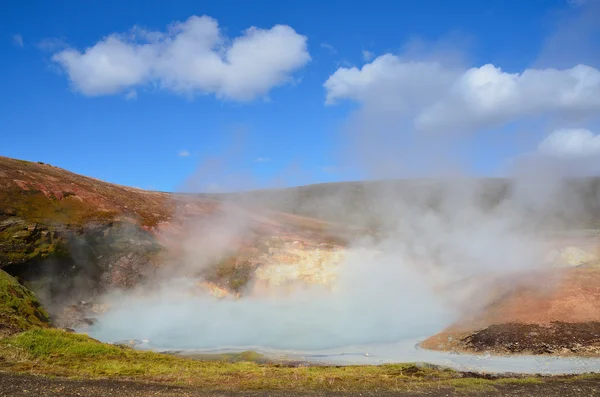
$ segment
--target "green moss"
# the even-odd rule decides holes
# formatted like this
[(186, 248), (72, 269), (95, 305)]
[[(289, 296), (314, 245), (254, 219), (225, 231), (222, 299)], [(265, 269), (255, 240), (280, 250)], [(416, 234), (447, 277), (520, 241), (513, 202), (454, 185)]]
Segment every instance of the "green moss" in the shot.
[(49, 315), (42, 307), (34, 293), (18, 283), (18, 281), (0, 269), (0, 336), (14, 333), (40, 327), (49, 327)]
[(69, 254), (66, 242), (62, 234), (57, 231), (54, 226), (45, 226), (13, 218), (0, 224), (0, 267), (4, 265), (17, 264), (36, 261), (52, 257), (63, 257)]
[(250, 263), (242, 258), (238, 255), (232, 255), (226, 257), (208, 268), (204, 273), (204, 277), (207, 281), (212, 282), (220, 286), (231, 290), (235, 292), (239, 292), (247, 285), (251, 278), (254, 269)]

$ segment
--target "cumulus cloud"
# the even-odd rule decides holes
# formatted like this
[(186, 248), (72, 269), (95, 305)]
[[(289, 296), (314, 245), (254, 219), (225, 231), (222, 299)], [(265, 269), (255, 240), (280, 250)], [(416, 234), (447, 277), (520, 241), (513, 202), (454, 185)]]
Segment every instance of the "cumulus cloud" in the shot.
[(12, 40), (15, 45), (19, 47), (24, 47), (24, 44), (22, 35), (18, 34), (16, 34), (12, 36)]
[(556, 113), (581, 113), (594, 114), (600, 110), (600, 70), (581, 64), (565, 70), (547, 69), (527, 69), (521, 73), (508, 73), (495, 66), (489, 64), (478, 68), (470, 68), (455, 82), (445, 98), (426, 109), (416, 118), (416, 126), (422, 129), (461, 128), (470, 129), (474, 127), (491, 127), (504, 124), (523, 117), (534, 116), (550, 112)]
[(385, 54), (366, 64), (360, 70), (356, 67), (340, 67), (324, 84), (326, 91), (326, 104), (333, 104), (340, 100), (348, 99), (360, 102), (367, 106), (390, 108), (397, 110), (406, 110), (415, 105), (425, 105), (431, 102), (435, 93), (441, 90), (448, 90), (457, 73), (444, 67), (440, 64), (435, 62), (416, 62), (403, 60), (391, 54)]
[(324, 84), (326, 91), (326, 104), (332, 104), (342, 100), (354, 100), (367, 107), (392, 110), (412, 118), (413, 128), (422, 131), (453, 130), (466, 132), (478, 129), (493, 128), (523, 118), (551, 113), (556, 116), (563, 115), (593, 116), (600, 111), (600, 70), (582, 64), (566, 69), (527, 69), (519, 73), (509, 73), (491, 64), (466, 69), (452, 68), (435, 61), (410, 61), (391, 54), (385, 54), (360, 68), (339, 68)]
[(589, 130), (585, 129), (560, 129), (553, 132), (544, 139), (538, 146), (538, 152), (544, 155), (566, 159), (575, 159), (596, 157), (600, 157), (600, 135), (596, 134)]
[(367, 62), (371, 60), (374, 56), (373, 52), (367, 50), (363, 50), (362, 53), (363, 60)]
[(178, 156), (181, 157), (189, 157), (191, 155), (190, 151), (186, 150), (182, 150), (178, 152)]
[(88, 96), (109, 95), (148, 84), (177, 93), (188, 95), (201, 94), (214, 94), (219, 98), (243, 101), (266, 95), (272, 88), (292, 81), (292, 73), (305, 65), (311, 59), (307, 49), (307, 38), (295, 32), (290, 26), (276, 25), (269, 29), (251, 27), (245, 30), (241, 36), (231, 39), (223, 36), (216, 20), (206, 16), (192, 16), (188, 20), (172, 24), (165, 32), (153, 32), (134, 27), (128, 34), (111, 34), (83, 51), (71, 48), (55, 53), (51, 58), (63, 68), (75, 89)]

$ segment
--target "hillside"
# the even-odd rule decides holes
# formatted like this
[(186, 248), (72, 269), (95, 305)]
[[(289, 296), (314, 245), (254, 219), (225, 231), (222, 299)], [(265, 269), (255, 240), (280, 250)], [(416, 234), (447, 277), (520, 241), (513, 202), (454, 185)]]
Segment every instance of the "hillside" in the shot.
[[(448, 197), (455, 198), (466, 192), (465, 199), (476, 208), (484, 212), (492, 211), (512, 200), (523, 206), (522, 210), (531, 222), (538, 222), (542, 227), (561, 230), (567, 227), (573, 229), (597, 229), (600, 225), (600, 178), (571, 178), (554, 181), (552, 186), (546, 186), (543, 181), (516, 182), (512, 180), (499, 178), (457, 178), (439, 180), (415, 179), (325, 183), (280, 189), (248, 191), (244, 193), (205, 195), (217, 199), (224, 198), (246, 206), (253, 206), (365, 228), (378, 229), (394, 227), (404, 214), (416, 210), (443, 211), (444, 202)], [(521, 199), (519, 195), (538, 196), (528, 202)], [(550, 207), (539, 208), (548, 203)]]
[[(209, 269), (202, 276), (217, 287), (235, 292), (243, 287), (248, 280), (248, 272), (241, 263), (253, 267), (266, 260), (265, 256), (289, 256), (287, 247), (300, 240), (301, 246), (294, 249), (309, 253), (317, 247), (332, 249), (344, 245), (344, 229), (323, 221), (265, 210), (249, 211), (215, 198), (197, 197), (146, 191), (112, 184), (76, 174), (50, 165), (0, 157), (0, 268), (20, 279), (37, 292), (45, 302), (84, 299), (108, 288), (129, 288), (148, 278), (161, 267), (170, 266), (175, 271), (175, 264), (194, 257), (202, 245), (190, 231), (217, 236), (220, 240), (211, 242), (206, 237), (204, 256), (210, 256), (211, 262), (202, 267)], [(268, 255), (269, 246), (280, 248)]]
[[(484, 214), (504, 205), (516, 188), (506, 180), (494, 179), (451, 181), (388, 181), (324, 184), (277, 190), (220, 195), (184, 195), (145, 191), (104, 182), (48, 165), (0, 157), (0, 268), (33, 290), (61, 326), (73, 326), (90, 320), (85, 317), (98, 308), (89, 303), (108, 289), (127, 289), (150, 282), (156, 277), (163, 279), (181, 276), (195, 282), (191, 293), (207, 292), (218, 298), (228, 295), (239, 296), (247, 292), (259, 295), (271, 286), (295, 282), (328, 284), (337, 265), (343, 262), (348, 243), (358, 236), (385, 236), (386, 228), (395, 226), (409, 210), (418, 217), (430, 211), (443, 215), (448, 212), (443, 199), (465, 188), (471, 189), (468, 199)], [(558, 279), (552, 294), (539, 294), (521, 282), (524, 274), (508, 280), (482, 279), (466, 280), (479, 287), (485, 294), (476, 298), (487, 305), (426, 342), (424, 346), (435, 349), (491, 350), (504, 351), (507, 346), (489, 346), (496, 338), (484, 337), (504, 330), (515, 339), (512, 346), (531, 332), (540, 334), (539, 326), (546, 330), (558, 323), (556, 332), (572, 333), (576, 327), (595, 327), (600, 321), (597, 269), (573, 268), (549, 271), (542, 276)], [(600, 225), (599, 179), (565, 180), (552, 198), (556, 205), (550, 209), (524, 208), (523, 222), (542, 224), (546, 230), (558, 230), (558, 236), (549, 240), (554, 247), (581, 246), (581, 238), (572, 233), (568, 239), (560, 234)], [(586, 340), (587, 353), (597, 354), (595, 340)], [(532, 342), (535, 350), (552, 339), (552, 335)], [(554, 346), (553, 351), (578, 348), (572, 344)], [(591, 249), (599, 244), (593, 235), (586, 243)], [(526, 324), (521, 329), (513, 324)]]

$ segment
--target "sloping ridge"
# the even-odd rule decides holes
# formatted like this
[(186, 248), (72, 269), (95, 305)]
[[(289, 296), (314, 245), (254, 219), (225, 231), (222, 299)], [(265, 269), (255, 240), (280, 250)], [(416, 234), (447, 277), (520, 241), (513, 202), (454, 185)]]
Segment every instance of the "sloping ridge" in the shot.
[[(147, 191), (108, 183), (76, 174), (50, 165), (0, 157), (0, 267), (37, 291), (36, 286), (44, 286), (50, 296), (68, 296), (75, 291), (90, 291), (114, 286), (125, 288), (132, 287), (151, 274), (162, 262), (166, 253), (177, 252), (180, 237), (185, 235), (188, 221), (203, 222), (209, 225), (220, 216), (243, 216), (248, 226), (228, 255), (252, 256), (265, 241), (275, 237), (285, 241), (301, 241), (305, 244), (316, 246), (320, 244), (344, 245), (344, 228), (323, 221), (266, 210), (247, 210), (218, 198)], [(228, 275), (233, 271), (227, 258), (228, 271), (215, 273)]]

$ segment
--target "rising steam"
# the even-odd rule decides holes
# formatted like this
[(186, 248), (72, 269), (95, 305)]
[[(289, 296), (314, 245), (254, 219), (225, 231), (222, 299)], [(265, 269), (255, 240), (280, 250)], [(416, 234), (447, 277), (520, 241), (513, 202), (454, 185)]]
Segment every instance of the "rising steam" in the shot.
[[(429, 100), (423, 93), (414, 104), (384, 102), (394, 96), (385, 80), (375, 92), (357, 91), (363, 103), (346, 127), (338, 146), (343, 147), (344, 166), (353, 168), (370, 180), (401, 177), (410, 179), (339, 185), (328, 185), (220, 196), (218, 210), (211, 215), (194, 218), (188, 210), (198, 204), (192, 199), (180, 204), (180, 212), (172, 224), (185, 226), (171, 238), (179, 243), (177, 254), (166, 260), (156, 278), (134, 291), (109, 293), (102, 299), (111, 307), (90, 331), (93, 336), (109, 341), (131, 338), (149, 339), (153, 345), (168, 348), (262, 347), (307, 350), (393, 341), (435, 334), (466, 312), (480, 310), (482, 302), (472, 298), (473, 289), (481, 278), (519, 275), (548, 265), (546, 237), (553, 231), (585, 227), (586, 214), (599, 209), (597, 185), (571, 181), (572, 173), (556, 172), (570, 168), (563, 162), (536, 154), (516, 160), (503, 172), (511, 178), (478, 180), (464, 170), (469, 156), (464, 148), (470, 137), (461, 136), (419, 135), (412, 122)], [(238, 298), (231, 295), (218, 300), (207, 291), (195, 288), (204, 268), (230, 254), (233, 248), (254, 237), (259, 226), (277, 223), (266, 209), (309, 215), (351, 227), (356, 232), (342, 250), (343, 261), (325, 264), (334, 273), (331, 283), (305, 283), (297, 280), (284, 288), (274, 285), (259, 289), (256, 274)], [(454, 66), (445, 78), (439, 89), (446, 89), (461, 69)], [(257, 266), (280, 267), (283, 273), (285, 264), (274, 261)], [(432, 92), (430, 96), (436, 101), (448, 92)], [(340, 93), (347, 86), (338, 85)]]

